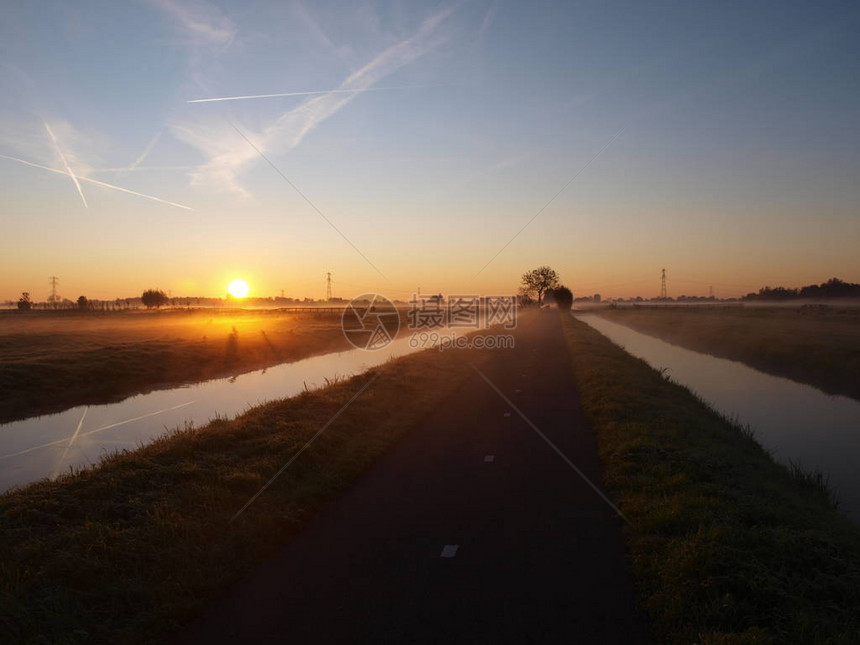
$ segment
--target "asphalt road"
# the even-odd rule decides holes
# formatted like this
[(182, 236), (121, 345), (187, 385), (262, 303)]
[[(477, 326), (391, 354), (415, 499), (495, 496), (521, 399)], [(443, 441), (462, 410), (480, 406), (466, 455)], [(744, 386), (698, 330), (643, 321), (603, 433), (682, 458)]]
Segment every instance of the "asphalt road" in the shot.
[[(268, 561), (178, 637), (181, 643), (321, 642), (474, 643), (644, 643), (646, 625), (634, 605), (634, 593), (623, 550), (622, 519), (477, 372), (461, 390), (441, 404), (436, 413), (409, 434), (275, 557)], [(514, 350), (501, 350), (482, 373), (591, 481), (603, 489), (594, 438), (580, 409), (569, 356), (557, 315), (542, 313), (520, 321)]]

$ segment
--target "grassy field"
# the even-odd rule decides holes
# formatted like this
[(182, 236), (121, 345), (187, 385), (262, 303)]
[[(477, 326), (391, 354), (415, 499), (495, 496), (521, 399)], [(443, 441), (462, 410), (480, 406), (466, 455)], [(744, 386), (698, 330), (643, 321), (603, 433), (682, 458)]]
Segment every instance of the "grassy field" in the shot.
[[(261, 406), (232, 421), (216, 421), (206, 427), (175, 432), (140, 450), (107, 458), (97, 469), (37, 483), (0, 496), (0, 553), (0, 642), (79, 643), (157, 642), (235, 582), (253, 566), (291, 538), (325, 502), (342, 490), (409, 428), (414, 427), (473, 372), (460, 351), (441, 352), (430, 350), (394, 360), (375, 370), (321, 390)], [(281, 477), (233, 523), (231, 518), (289, 458), (367, 384), (367, 388)], [(469, 361), (483, 366), (491, 351), (469, 351)]]
[(601, 309), (598, 313), (605, 318), (686, 348), (742, 362), (762, 371), (812, 385), (831, 394), (840, 394), (860, 399), (860, 308), (795, 307), (721, 308), (693, 307)]
[(105, 314), (66, 312), (0, 313), (0, 422), (62, 410), (76, 405), (114, 402), (139, 392), (237, 374), (317, 354), (350, 348), (341, 331), (339, 314), (290, 314), (260, 310), (191, 310), (111, 313)]
[(584, 408), (594, 426), (610, 494), (631, 522), (626, 533), (642, 603), (650, 615), (657, 643), (855, 643), (860, 630), (860, 530), (833, 508), (827, 490), (814, 478), (778, 465), (746, 432), (718, 415), (683, 387), (670, 382), (643, 361), (631, 356), (583, 323), (568, 317), (564, 322)]

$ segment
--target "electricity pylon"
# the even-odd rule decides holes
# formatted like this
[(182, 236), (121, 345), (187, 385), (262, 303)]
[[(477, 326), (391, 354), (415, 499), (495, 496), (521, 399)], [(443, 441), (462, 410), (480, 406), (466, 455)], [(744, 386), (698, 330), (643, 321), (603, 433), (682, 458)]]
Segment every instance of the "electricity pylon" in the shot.
[(49, 283), (51, 286), (51, 294), (48, 299), (51, 304), (55, 305), (59, 302), (59, 297), (57, 293), (57, 286), (59, 278), (55, 276), (51, 276), (49, 279)]

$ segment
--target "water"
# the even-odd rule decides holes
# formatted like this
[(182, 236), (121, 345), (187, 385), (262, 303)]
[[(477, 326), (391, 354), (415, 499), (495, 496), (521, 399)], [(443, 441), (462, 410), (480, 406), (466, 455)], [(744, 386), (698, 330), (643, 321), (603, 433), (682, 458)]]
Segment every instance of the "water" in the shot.
[(249, 373), (228, 379), (222, 379), (134, 396), (114, 404), (76, 407), (60, 413), (0, 425), (0, 491), (73, 469), (97, 463), (103, 454), (125, 449), (136, 449), (171, 428), (182, 427), (187, 423), (202, 425), (216, 417), (233, 417), (251, 407), (264, 402), (296, 395), (304, 389), (325, 385), (325, 379), (354, 375), (383, 363), (388, 359), (417, 351), (409, 346), (409, 338), (402, 338), (377, 351), (354, 350), (318, 356)]
[(643, 359), (655, 368), (668, 368), (668, 374), (674, 381), (689, 387), (721, 413), (751, 427), (758, 441), (783, 463), (795, 462), (807, 470), (819, 470), (826, 475), (839, 500), (839, 507), (855, 520), (860, 520), (860, 402), (846, 397), (829, 395), (815, 388), (786, 379), (765, 374), (740, 363), (684, 349), (591, 314), (577, 317), (598, 331), (633, 355)]

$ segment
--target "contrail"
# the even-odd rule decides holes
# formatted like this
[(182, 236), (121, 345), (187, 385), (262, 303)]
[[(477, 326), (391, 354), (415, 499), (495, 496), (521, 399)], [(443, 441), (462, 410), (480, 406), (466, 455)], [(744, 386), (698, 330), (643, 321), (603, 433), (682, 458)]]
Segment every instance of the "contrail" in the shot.
[(89, 173), (117, 173), (137, 171), (174, 171), (179, 170), (183, 171), (199, 169), (202, 166), (196, 165), (167, 165), (165, 166), (136, 166), (97, 168), (90, 169)]
[[(194, 400), (188, 402), (136, 417), (119, 422), (103, 426), (99, 428), (78, 434), (77, 437), (84, 437), (110, 429), (154, 416), (166, 412), (182, 408), (197, 402)], [(41, 449), (64, 443), (68, 441), (66, 438), (61, 439), (38, 445), (13, 453), (0, 456), (0, 460), (18, 456), (32, 452)]]
[(133, 170), (138, 167), (141, 162), (149, 155), (162, 136), (163, 131), (159, 131), (151, 141), (150, 141), (141, 154), (128, 168), (128, 170)]
[(141, 197), (190, 211), (194, 210), (193, 208), (166, 200), (153, 196), (141, 193), (135, 191), (110, 184), (93, 179), (82, 177), (81, 179), (98, 185)]
[[(193, 208), (166, 200), (153, 196), (141, 193), (86, 177), (81, 177), (80, 180), (115, 190), (138, 196), (186, 210), (194, 211)], [(65, 171), (48, 167), (11, 156), (0, 154), (0, 158), (7, 159), (33, 167), (56, 173), (65, 175), (70, 174)]]
[(80, 432), (88, 411), (88, 405), (84, 410), (82, 417), (78, 423), (75, 431), (67, 444), (54, 472), (53, 477), (57, 477), (59, 474), (59, 469), (65, 461), (67, 455), (70, 449)]
[(70, 167), (62, 150), (59, 145), (58, 141), (49, 125), (43, 120), (44, 125), (66, 169), (67, 173), (71, 178), (75, 185), (85, 207), (88, 208), (88, 205), (77, 177), (75, 175)]
[(408, 89), (413, 89), (419, 86), (400, 86), (396, 87), (389, 87), (354, 89), (337, 89), (321, 91), (310, 91), (279, 93), (271, 94), (238, 96), (207, 98), (188, 100), (187, 103), (196, 103), (226, 101), (268, 98), (281, 97), (302, 96), (343, 93), (358, 93), (378, 91), (386, 91)]

